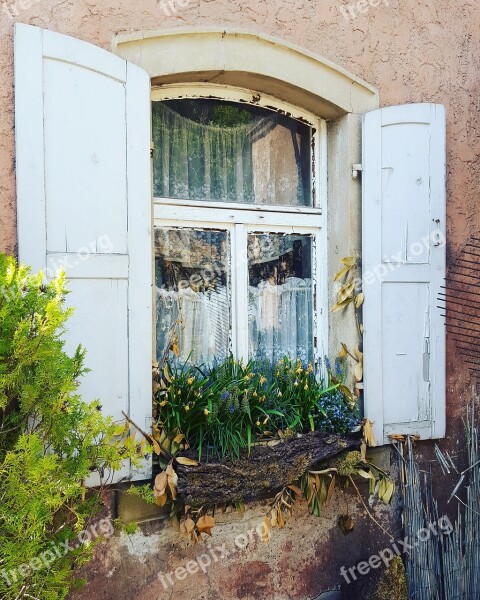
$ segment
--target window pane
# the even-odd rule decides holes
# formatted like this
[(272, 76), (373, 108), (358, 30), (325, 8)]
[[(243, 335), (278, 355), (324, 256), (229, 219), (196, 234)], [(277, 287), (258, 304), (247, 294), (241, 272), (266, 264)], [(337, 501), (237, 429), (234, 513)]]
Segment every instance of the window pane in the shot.
[(217, 201), (273, 205), (312, 206), (311, 159), (312, 129), (299, 121), (256, 106), (212, 100), (175, 100), (162, 102), (153, 102), (152, 110), (154, 149), (154, 196), (159, 197), (196, 200)]
[(155, 233), (156, 278), (157, 298), (157, 357), (160, 358), (164, 351), (175, 341), (179, 352), (178, 361), (182, 363), (189, 362), (197, 365), (210, 364), (216, 359), (223, 361), (230, 352), (230, 276), (228, 267), (230, 250), (229, 234), (225, 231), (166, 228), (156, 228)]
[(269, 234), (252, 234), (248, 236), (249, 308), (249, 351), (252, 358), (275, 361), (287, 355), (292, 359), (299, 358), (305, 363), (313, 360), (312, 248), (312, 237), (305, 235), (288, 235), (271, 233)]

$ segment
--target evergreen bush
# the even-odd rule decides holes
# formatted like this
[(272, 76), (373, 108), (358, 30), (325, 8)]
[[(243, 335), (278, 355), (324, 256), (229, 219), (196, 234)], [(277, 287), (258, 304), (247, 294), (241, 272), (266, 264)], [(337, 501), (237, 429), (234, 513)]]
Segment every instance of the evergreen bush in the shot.
[(65, 598), (75, 581), (72, 570), (91, 559), (93, 543), (72, 543), (79, 534), (91, 526), (101, 507), (100, 496), (103, 488), (85, 494), (84, 482), (94, 471), (106, 476), (119, 468), (125, 459), (137, 460), (139, 447), (131, 437), (127, 440), (121, 434), (126, 428), (101, 415), (99, 402), (85, 403), (78, 394), (79, 379), (85, 371), (84, 362), (85, 351), (80, 346), (71, 357), (65, 352), (63, 334), (72, 310), (65, 308), (65, 280), (62, 274), (48, 284), (44, 282), (42, 273), (35, 274), (11, 257), (0, 255), (0, 599), (7, 600), (34, 598), (41, 600), (57, 600)]

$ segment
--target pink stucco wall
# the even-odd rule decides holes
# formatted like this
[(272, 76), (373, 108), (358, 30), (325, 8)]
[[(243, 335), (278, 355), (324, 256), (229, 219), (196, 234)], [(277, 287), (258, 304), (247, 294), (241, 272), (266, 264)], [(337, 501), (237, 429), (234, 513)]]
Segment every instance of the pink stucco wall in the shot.
[[(463, 0), (453, 4), (446, 0), (384, 0), (363, 14), (355, 8), (356, 18), (345, 19), (339, 8), (349, 3), (332, 0), (282, 0), (253, 0), (246, 2), (223, 0), (191, 0), (185, 8), (179, 6), (176, 15), (168, 16), (156, 0), (67, 0), (19, 0), (6, 3), (17, 20), (75, 36), (109, 49), (114, 34), (166, 28), (191, 26), (200, 28), (215, 25), (249, 29), (276, 36), (304, 47), (348, 69), (380, 90), (381, 105), (428, 101), (446, 104), (448, 123), (448, 226), (451, 245), (458, 246), (466, 236), (479, 230), (479, 212), (475, 211), (476, 189), (480, 167), (478, 156), (480, 150), (478, 85), (480, 65), (480, 4)], [(1, 231), (0, 250), (15, 251), (15, 219), (13, 105), (13, 21), (3, 8), (0, 13), (0, 216)]]
[[(272, 35), (301, 46), (342, 66), (379, 89), (381, 106), (411, 102), (431, 101), (445, 104), (447, 113), (447, 209), (450, 259), (456, 255), (470, 236), (480, 237), (480, 214), (477, 197), (480, 174), (480, 94), (480, 2), (466, 0), (384, 0), (361, 14), (355, 7), (356, 17), (347, 20), (339, 8), (348, 4), (333, 0), (193, 0), (174, 15), (167, 16), (157, 0), (19, 0), (6, 2), (13, 12), (18, 11), (16, 20), (68, 34), (110, 49), (114, 34), (190, 26), (199, 28), (220, 25)], [(194, 579), (173, 595), (177, 598), (273, 598), (279, 600), (312, 598), (318, 590), (335, 583), (335, 576), (328, 576), (328, 570), (343, 563), (341, 556), (353, 548), (351, 565), (374, 539), (371, 524), (361, 524), (355, 543), (350, 546), (341, 542), (336, 533), (328, 533), (327, 524), (334, 525), (334, 515), (326, 515), (322, 533), (311, 533), (315, 522), (301, 511), (297, 523), (289, 526), (287, 534), (281, 533), (271, 550), (266, 550), (254, 561), (247, 558), (238, 565), (226, 564), (218, 568), (210, 580)], [(16, 241), (13, 81), (13, 21), (3, 9), (0, 16), (0, 250), (15, 253)], [(137, 564), (140, 573), (155, 580), (155, 571), (182, 564), (181, 559), (194, 551), (178, 547), (161, 528), (158, 539), (166, 543), (160, 554), (146, 552), (146, 567), (141, 550), (129, 553), (120, 545), (106, 550), (102, 567), (94, 566), (90, 573), (98, 576), (96, 592), (85, 592), (84, 598), (152, 598), (163, 597), (156, 583), (143, 592), (132, 578)], [(448, 367), (449, 371), (448, 417), (457, 415), (466, 400), (467, 372), (453, 344), (449, 341)], [(254, 583), (242, 589), (247, 574), (254, 575)], [(286, 572), (291, 574), (282, 592), (282, 574)], [(105, 579), (117, 569), (112, 588)], [(242, 533), (242, 524), (230, 532)], [(120, 574), (122, 564), (130, 571)], [(246, 520), (256, 518), (253, 511)]]
[[(299, 45), (344, 67), (379, 89), (381, 106), (426, 101), (445, 104), (447, 113), (447, 225), (450, 257), (454, 257), (468, 238), (480, 234), (480, 212), (477, 208), (477, 192), (480, 175), (479, 91), (480, 55), (480, 3), (467, 0), (460, 0), (453, 5), (447, 0), (374, 0), (365, 13), (360, 12), (355, 3), (332, 0), (254, 0), (247, 2), (223, 0), (182, 0), (183, 8), (176, 2), (177, 13), (168, 15), (157, 0), (11, 0), (4, 3), (0, 15), (0, 251), (15, 252), (16, 240), (13, 86), (13, 19), (71, 35), (110, 49), (115, 34), (189, 26), (201, 28), (216, 25), (256, 31), (274, 36)], [(456, 414), (458, 406), (464, 405), (463, 390), (455, 390), (456, 383), (452, 381), (449, 413)], [(455, 345), (449, 344), (449, 374), (457, 372)], [(345, 6), (350, 6), (356, 18), (344, 16)]]

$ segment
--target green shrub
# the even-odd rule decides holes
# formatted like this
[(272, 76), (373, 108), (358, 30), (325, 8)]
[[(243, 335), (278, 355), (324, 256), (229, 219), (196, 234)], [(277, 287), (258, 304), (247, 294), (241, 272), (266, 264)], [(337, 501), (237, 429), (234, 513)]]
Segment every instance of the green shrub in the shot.
[(119, 425), (102, 416), (98, 401), (87, 405), (76, 392), (79, 378), (84, 372), (84, 350), (79, 347), (73, 356), (65, 354), (62, 334), (72, 310), (64, 308), (65, 291), (63, 275), (46, 285), (41, 274), (33, 275), (23, 266), (18, 266), (13, 258), (0, 255), (0, 599), (5, 600), (27, 598), (50, 600), (64, 599), (74, 582), (72, 570), (91, 558), (92, 544), (87, 543), (63, 553), (58, 551), (51, 564), (41, 566), (40, 558), (53, 549), (66, 548), (65, 544), (87, 528), (98, 513), (101, 488), (89, 494), (86, 501), (83, 481), (94, 472), (108, 473), (119, 468), (125, 458), (136, 460), (137, 448), (131, 440), (126, 444), (119, 435)]
[(324, 384), (316, 375), (312, 365), (302, 365), (301, 361), (285, 358), (275, 365), (262, 361), (249, 361), (246, 365), (230, 357), (225, 362), (209, 367), (195, 367), (167, 362), (161, 374), (157, 396), (158, 428), (168, 433), (180, 432), (185, 435), (189, 445), (201, 454), (205, 451), (217, 457), (238, 457), (241, 451), (249, 448), (254, 441), (277, 432), (302, 433), (317, 429), (345, 433), (360, 423), (356, 412), (340, 391), (341, 383)]

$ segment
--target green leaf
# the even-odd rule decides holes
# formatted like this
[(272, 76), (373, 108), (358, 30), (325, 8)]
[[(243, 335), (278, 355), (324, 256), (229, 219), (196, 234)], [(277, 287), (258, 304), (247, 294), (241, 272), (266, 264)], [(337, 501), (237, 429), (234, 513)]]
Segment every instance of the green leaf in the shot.
[(366, 479), (371, 479), (375, 480), (375, 478), (373, 474), (364, 470), (359, 468), (358, 470), (357, 468), (357, 473), (362, 477)]
[(235, 508), (242, 518), (243, 517), (245, 513), (245, 504), (241, 502), (236, 502), (235, 504)]

